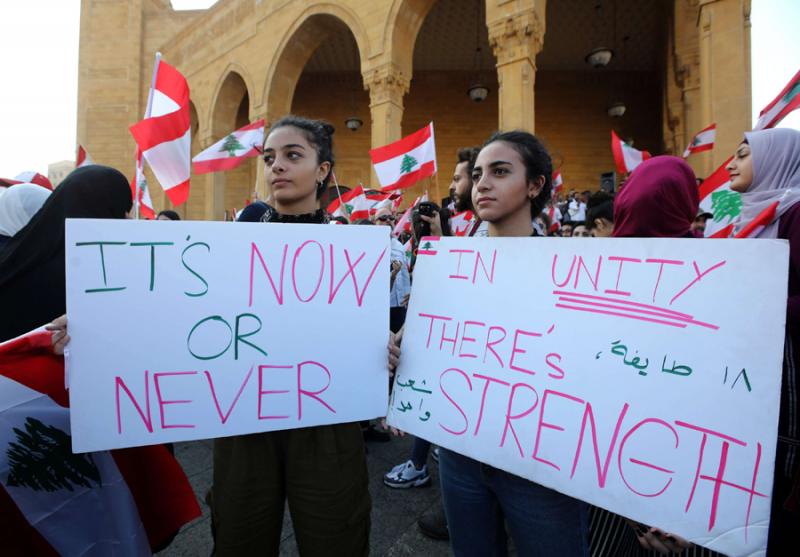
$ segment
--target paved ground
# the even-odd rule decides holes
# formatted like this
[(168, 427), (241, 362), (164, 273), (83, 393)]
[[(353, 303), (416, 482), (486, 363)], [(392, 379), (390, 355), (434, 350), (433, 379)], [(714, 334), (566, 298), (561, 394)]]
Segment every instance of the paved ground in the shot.
[[(382, 476), (393, 466), (408, 459), (411, 453), (412, 437), (394, 438), (390, 443), (368, 443), (368, 465), (373, 506), (372, 512), (371, 555), (396, 557), (423, 555), (433, 557), (450, 555), (447, 542), (431, 540), (420, 533), (416, 524), (417, 519), (430, 508), (438, 503), (440, 496), (437, 465), (429, 458), (429, 465), (432, 475), (432, 487), (403, 490), (390, 489), (382, 484)], [(204, 501), (205, 494), (211, 484), (212, 472), (212, 441), (198, 441), (176, 444), (176, 456), (181, 463), (192, 485), (203, 512), (202, 517), (187, 525), (165, 551), (159, 553), (159, 557), (209, 556), (212, 549), (209, 510)], [(288, 511), (285, 515), (280, 555), (293, 556), (298, 555)]]

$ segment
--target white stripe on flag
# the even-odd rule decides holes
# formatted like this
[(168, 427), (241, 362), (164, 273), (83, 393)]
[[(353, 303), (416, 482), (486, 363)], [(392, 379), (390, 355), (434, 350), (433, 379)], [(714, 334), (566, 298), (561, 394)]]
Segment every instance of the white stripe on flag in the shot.
[(643, 160), (642, 152), (622, 142), (621, 146), (625, 164), (628, 172), (632, 172)]
[(160, 143), (142, 153), (158, 179), (163, 189), (167, 190), (188, 180), (190, 176), (190, 167), (191, 129), (188, 129), (183, 136), (174, 140)]
[(157, 117), (177, 111), (180, 107), (175, 101), (156, 88), (153, 92), (152, 108), (151, 109), (150, 117)]
[[(259, 128), (240, 132), (233, 132), (193, 158), (193, 162), (238, 157), (246, 153), (256, 146), (260, 146), (263, 141), (263, 128)], [(222, 148), (230, 135), (233, 135), (242, 146), (242, 149), (236, 149), (232, 157), (228, 151)]]
[(435, 145), (432, 136), (422, 144), (415, 148), (401, 155), (373, 165), (381, 186), (384, 187), (393, 184), (408, 172), (401, 172), (402, 162), (406, 156), (411, 157), (416, 160), (417, 164), (412, 167), (409, 172), (417, 170), (424, 164), (431, 161), (435, 161)]

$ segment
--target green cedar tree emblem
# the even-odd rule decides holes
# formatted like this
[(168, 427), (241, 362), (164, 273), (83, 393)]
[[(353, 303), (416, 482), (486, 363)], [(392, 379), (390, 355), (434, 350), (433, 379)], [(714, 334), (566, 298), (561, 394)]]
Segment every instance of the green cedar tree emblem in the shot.
[(411, 172), (418, 163), (416, 159), (407, 154), (403, 156), (401, 164), (401, 173), (404, 174)]
[(742, 203), (740, 195), (736, 192), (728, 190), (725, 190), (711, 193), (712, 203), (711, 211), (714, 215), (713, 220), (718, 223), (727, 217), (729, 222), (734, 219), (741, 213)]
[(24, 430), (12, 428), (17, 437), (17, 442), (9, 443), (7, 454), (10, 470), (8, 478), (8, 486), (27, 487), (35, 491), (43, 491), (51, 492), (63, 489), (73, 491), (75, 486), (90, 488), (95, 484), (99, 487), (101, 479), (99, 470), (93, 461), (91, 454), (73, 454), (71, 447), (71, 435), (53, 426), (47, 425), (32, 417), (27, 417)]
[(791, 88), (787, 92), (782, 99), (783, 102), (787, 103), (800, 93), (800, 78), (799, 80), (792, 84)]
[(423, 250), (429, 250), (432, 248), (432, 244), (428, 241), (429, 242), (425, 242), (425, 243), (422, 247)]
[(346, 203), (345, 202), (345, 207), (348, 215), (352, 214), (354, 206), (350, 204)]
[(232, 133), (226, 137), (224, 142), (220, 151), (227, 151), (230, 157), (236, 156), (236, 152), (245, 148)]

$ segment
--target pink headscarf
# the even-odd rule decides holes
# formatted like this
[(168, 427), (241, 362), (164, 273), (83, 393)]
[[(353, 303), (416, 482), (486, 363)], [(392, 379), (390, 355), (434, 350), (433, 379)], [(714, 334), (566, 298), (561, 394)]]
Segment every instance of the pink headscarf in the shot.
[(687, 237), (699, 207), (699, 194), (695, 175), (692, 169), (682, 158), (671, 156), (657, 156), (643, 162), (637, 167), (614, 200), (614, 226), (612, 237)]

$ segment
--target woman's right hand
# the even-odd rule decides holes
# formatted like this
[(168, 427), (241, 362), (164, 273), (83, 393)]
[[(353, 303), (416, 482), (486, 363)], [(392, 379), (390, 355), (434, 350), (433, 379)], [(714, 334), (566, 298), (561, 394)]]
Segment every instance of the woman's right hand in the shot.
[[(388, 351), (388, 367), (390, 374), (392, 378), (399, 363), (400, 353), (400, 344), (404, 330), (404, 326), (396, 333), (390, 333), (390, 339), (387, 347)], [(404, 436), (406, 433), (388, 425), (384, 417), (381, 421), (381, 427), (396, 436)]]
[(70, 339), (67, 328), (67, 315), (62, 315), (49, 324), (45, 326), (46, 330), (51, 331), (51, 345), (54, 353), (60, 355), (64, 355), (64, 350)]

